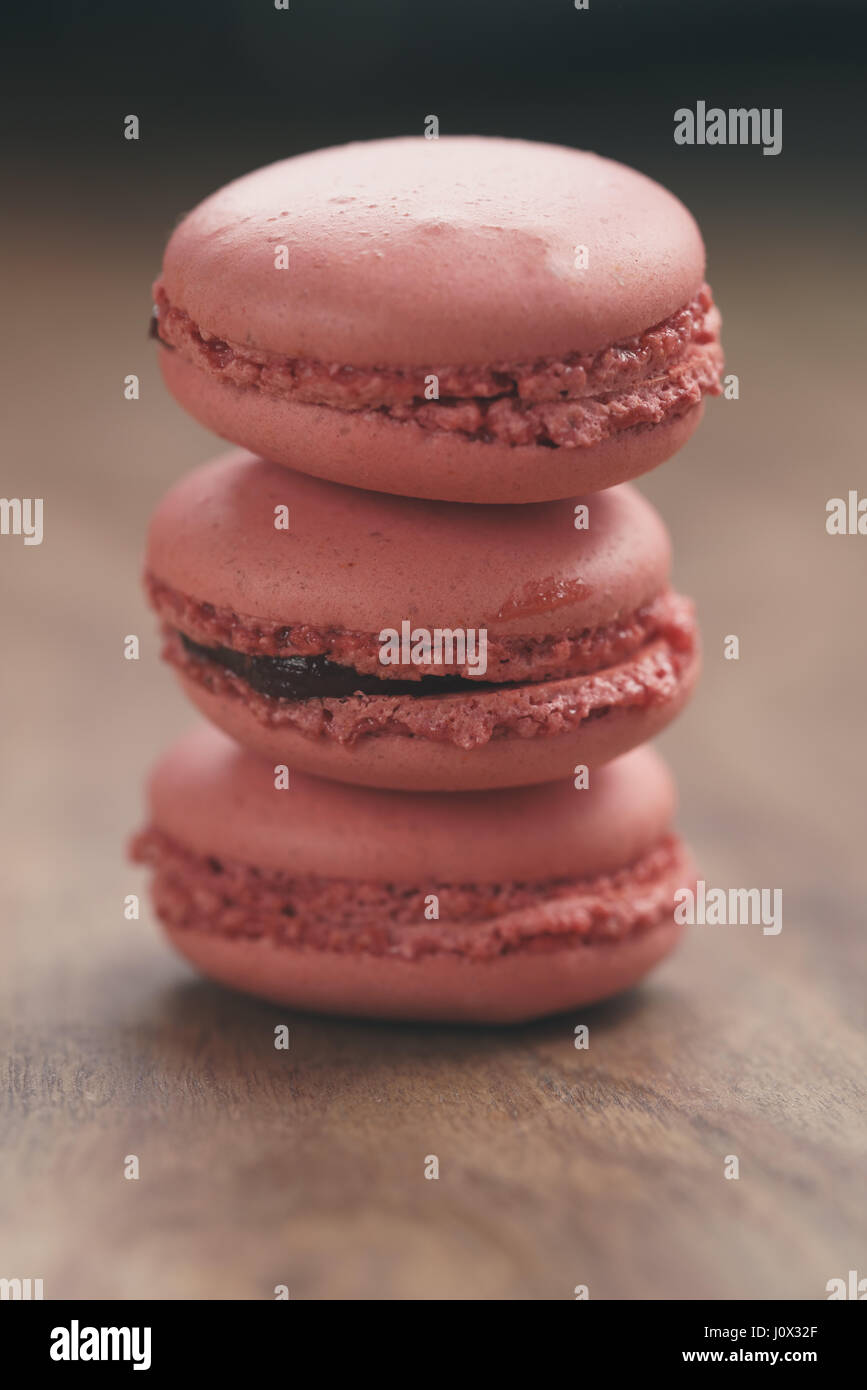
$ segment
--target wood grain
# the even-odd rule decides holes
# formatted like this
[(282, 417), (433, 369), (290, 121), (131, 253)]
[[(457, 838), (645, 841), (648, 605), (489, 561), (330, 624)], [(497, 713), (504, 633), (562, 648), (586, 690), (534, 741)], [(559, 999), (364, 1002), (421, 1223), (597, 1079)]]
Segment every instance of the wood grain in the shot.
[[(219, 448), (165, 398), (146, 339), (147, 287), (177, 196), (154, 184), (132, 231), (113, 205), (66, 230), (77, 273), (52, 253), (39, 216), (20, 232), (22, 333), (5, 370), (16, 377), (4, 493), (45, 497), (45, 544), (36, 548), (2, 537), (4, 674), (3, 777), (6, 861), (0, 1016), (5, 1074), (0, 1155), (0, 1276), (43, 1277), (47, 1297), (270, 1298), (279, 1283), (296, 1299), (569, 1299), (579, 1283), (595, 1298), (824, 1297), (826, 1280), (867, 1265), (862, 1191), (865, 1143), (863, 603), (867, 539), (825, 535), (825, 499), (867, 486), (860, 440), (859, 327), (844, 305), (861, 265), (838, 227), (833, 258), (812, 254), (829, 230), (765, 208), (764, 232), (781, 250), (769, 264), (725, 207), (712, 208), (714, 285), (725, 312), (729, 364), (742, 383), (738, 402), (717, 402), (689, 448), (643, 484), (672, 525), (679, 586), (698, 597), (705, 636), (705, 676), (694, 705), (662, 741), (682, 784), (681, 822), (710, 884), (783, 888), (784, 928), (776, 938), (749, 927), (694, 928), (683, 950), (642, 988), (614, 1003), (514, 1030), (381, 1026), (288, 1015), (198, 982), (164, 947), (149, 916), (125, 922), (121, 900), (145, 881), (123, 858), (125, 837), (139, 824), (143, 773), (160, 748), (191, 719), (158, 655), (137, 582), (146, 516), (171, 478)], [(123, 661), (122, 637), (141, 635), (142, 661)], [(123, 401), (123, 376), (141, 374), (142, 399)], [(290, 1023), (291, 1050), (274, 1051), (273, 1027)], [(723, 637), (740, 635), (741, 660), (722, 660)], [(577, 1022), (590, 1023), (589, 1051), (572, 1046)], [(127, 1154), (140, 1158), (139, 1181), (122, 1176)], [(440, 1179), (423, 1178), (428, 1154), (439, 1156)], [(725, 1157), (739, 1158), (739, 1180), (723, 1178)], [(804, 323), (822, 350), (803, 350)]]

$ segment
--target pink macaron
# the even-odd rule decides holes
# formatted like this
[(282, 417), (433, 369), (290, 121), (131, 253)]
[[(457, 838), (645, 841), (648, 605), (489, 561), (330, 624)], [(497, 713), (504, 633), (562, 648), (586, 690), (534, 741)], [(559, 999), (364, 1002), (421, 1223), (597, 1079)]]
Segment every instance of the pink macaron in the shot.
[(695, 883), (688, 854), (672, 831), (674, 788), (665, 766), (650, 749), (638, 749), (597, 772), (583, 791), (568, 784), (459, 795), (373, 791), (295, 774), (278, 790), (269, 764), (204, 726), (165, 753), (149, 781), (149, 823), (133, 844), (134, 858), (153, 867), (153, 902), (175, 947), (201, 971), (220, 982), (291, 1007), (349, 1015), (489, 1023), (521, 1021), (600, 1000), (631, 986), (673, 948), (682, 929), (674, 922), (674, 893)]
[(170, 490), (153, 516), (147, 544), (145, 583), (166, 635), (164, 654), (177, 669), (189, 697), (212, 722), (274, 763), (347, 782), (394, 789), (466, 790), (570, 779), (576, 765), (597, 766), (655, 735), (684, 706), (700, 666), (693, 605), (670, 588), (670, 547), (663, 521), (639, 492), (626, 484), (583, 500), (481, 508), (416, 500), (341, 487), (238, 452), (192, 472)]
[(704, 279), (706, 255), (698, 228), (686, 208), (660, 185), (624, 166), (586, 152), (543, 144), (473, 137), (409, 138), (329, 148), (274, 164), (232, 182), (196, 207), (173, 232), (154, 292), (162, 371), (174, 397), (208, 428), (262, 456), (324, 478), (367, 489), (425, 498), (484, 503), (544, 501), (605, 489), (659, 465), (685, 443), (701, 418), (703, 396), (720, 392), (719, 317)]

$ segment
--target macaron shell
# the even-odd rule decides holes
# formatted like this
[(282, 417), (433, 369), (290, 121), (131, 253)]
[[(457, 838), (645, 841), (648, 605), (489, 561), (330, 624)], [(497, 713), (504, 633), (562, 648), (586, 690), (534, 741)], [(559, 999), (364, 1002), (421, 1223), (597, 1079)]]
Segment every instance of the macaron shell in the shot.
[(203, 974), (224, 985), (285, 1006), (336, 1015), (393, 1020), (491, 1024), (516, 1024), (598, 1002), (632, 987), (676, 947), (686, 928), (674, 922), (673, 917), (642, 933), (613, 944), (591, 944), (540, 952), (522, 951), (479, 963), (448, 955), (430, 957), (422, 963), (335, 953), (302, 948), (275, 948), (269, 941), (229, 940), (196, 931), (165, 929), (175, 949)]
[[(360, 366), (520, 362), (566, 353), (595, 351), (660, 322), (689, 301), (704, 280), (704, 248), (694, 219), (673, 195), (636, 171), (590, 153), (545, 144), (475, 137), (418, 137), (360, 143), (322, 150), (260, 169), (223, 188), (193, 210), (172, 235), (164, 259), (163, 284), (169, 298), (209, 334), (278, 354)], [(278, 269), (281, 246), (288, 252), (288, 267)]]
[[(575, 530), (575, 499), (523, 507), (471, 508), (365, 492), (311, 478), (239, 452), (189, 473), (167, 494), (155, 512), (149, 532), (146, 565), (156, 578), (185, 596), (259, 620), (341, 628), (368, 634), (399, 627), (404, 619), (430, 627), (486, 627), (489, 633), (544, 636), (602, 625), (638, 609), (667, 587), (671, 547), (662, 519), (638, 492), (626, 485), (585, 499), (591, 513), (589, 530)], [(275, 507), (288, 506), (289, 530), (275, 528)]]
[(350, 412), (266, 396), (260, 391), (240, 388), (211, 377), (177, 353), (163, 348), (158, 355), (165, 384), (178, 403), (202, 424), (230, 442), (244, 445), (263, 457), (318, 477), (373, 491), (456, 502), (514, 504), (543, 502), (606, 489), (644, 474), (673, 456), (690, 438), (703, 417), (703, 401), (685, 413), (655, 425), (625, 430), (598, 444), (582, 448), (554, 448), (472, 440), (456, 433), (427, 431), (412, 422), (398, 422), (376, 412)]
[(447, 796), (426, 792), (398, 793), (361, 789), (292, 772), (287, 789), (275, 788), (274, 765), (243, 751), (216, 729), (202, 725), (163, 754), (149, 781), (148, 798), (152, 824), (197, 854), (221, 856), (254, 866), (293, 874), (387, 882), (491, 883), (591, 876), (615, 871), (647, 851), (671, 828), (676, 794), (669, 770), (653, 750), (641, 747), (592, 775), (588, 789), (576, 790), (570, 777), (555, 784), (503, 792)]
[(291, 727), (265, 725), (238, 699), (210, 692), (198, 682), (181, 676), (181, 683), (190, 700), (206, 718), (246, 748), (264, 756), (273, 765), (279, 763), (309, 774), (361, 786), (400, 790), (465, 791), (528, 786), (570, 778), (576, 764), (597, 768), (652, 738), (664, 729), (687, 704), (699, 676), (700, 658), (697, 650), (672, 697), (664, 702), (608, 711), (603, 717), (586, 720), (569, 733), (523, 738), (519, 736), (498, 738), (467, 751), (450, 743), (383, 733), (348, 746), (322, 738), (312, 738)]

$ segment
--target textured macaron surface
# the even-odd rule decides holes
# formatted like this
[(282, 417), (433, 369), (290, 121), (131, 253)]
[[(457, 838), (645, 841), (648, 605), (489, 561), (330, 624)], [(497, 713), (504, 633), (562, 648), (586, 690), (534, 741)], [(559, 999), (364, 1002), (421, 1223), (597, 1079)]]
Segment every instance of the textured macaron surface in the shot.
[(693, 219), (677, 198), (639, 173), (596, 155), (549, 145), (471, 137), (373, 141), (319, 151), (258, 170), (217, 192), (189, 214), (171, 237), (155, 292), (157, 336), (204, 377), (273, 404), (310, 405), (418, 426), (422, 432), (505, 445), (588, 449), (631, 431), (671, 423), (720, 389), (719, 315), (704, 283), (704, 246)]
[[(211, 729), (197, 731), (163, 758), (150, 783), (150, 825), (135, 841), (134, 856), (155, 868), (154, 896), (160, 914), (174, 930), (197, 930), (228, 938), (266, 938), (272, 944), (417, 959), (441, 951), (483, 961), (517, 949), (550, 949), (580, 940), (611, 944), (655, 925), (672, 914), (673, 893), (690, 872), (684, 850), (671, 831), (675, 792), (663, 763), (648, 749), (640, 749), (597, 772), (592, 788), (578, 792), (570, 785), (451, 796), (364, 791), (295, 774), (288, 789), (276, 791), (271, 769)], [(437, 915), (431, 920), (430, 895), (437, 897)]]
[[(406, 618), (422, 626), (484, 626), (498, 637), (542, 637), (600, 627), (633, 612), (657, 597), (669, 582), (670, 546), (665, 527), (653, 507), (628, 485), (588, 498), (528, 506), (475, 508), (367, 493), (314, 479), (238, 452), (191, 472), (170, 490), (156, 510), (149, 531), (145, 568), (158, 584), (215, 609), (249, 617), (263, 628), (305, 624), (374, 635)], [(575, 508), (587, 505), (587, 528), (575, 529), (585, 516)]]
[[(224, 938), (243, 938), (339, 952), (416, 959), (445, 951), (469, 960), (489, 960), (518, 949), (547, 950), (578, 942), (610, 945), (654, 927), (671, 914), (675, 890), (688, 884), (688, 858), (677, 836), (667, 836), (633, 863), (613, 873), (528, 882), (508, 880), (492, 885), (470, 885), (432, 879), (406, 884), (335, 881), (250, 868), (235, 859), (193, 854), (153, 829), (137, 839), (133, 855), (155, 869), (154, 898), (157, 912), (175, 930), (193, 929)], [(429, 908), (434, 896), (439, 917), (432, 919)]]
[(191, 853), (228, 858), (258, 869), (307, 876), (386, 883), (441, 882), (494, 884), (510, 880), (533, 881), (613, 873), (646, 853), (670, 831), (675, 805), (674, 784), (664, 763), (651, 748), (639, 748), (599, 770), (586, 790), (575, 790), (570, 781), (538, 787), (450, 795), (370, 790), (291, 772), (288, 789), (276, 789), (273, 768), (210, 726), (201, 725), (163, 754), (149, 781), (148, 800), (151, 825)]
[[(470, 137), (406, 138), (325, 149), (260, 169), (219, 190), (184, 219), (168, 243), (161, 284), (169, 303), (186, 312), (204, 332), (279, 355), (361, 366), (515, 362), (570, 352), (590, 353), (649, 329), (692, 302), (704, 281), (704, 248), (694, 219), (676, 198), (651, 180), (624, 166), (589, 153), (529, 142)], [(275, 251), (285, 246), (288, 268), (275, 271)], [(587, 269), (576, 268), (576, 246), (587, 248)]]
[[(669, 545), (664, 526), (641, 494), (626, 486), (581, 501), (480, 509), (366, 493), (311, 479), (246, 455), (234, 455), (191, 473), (168, 494), (152, 519), (145, 585), (165, 628), (165, 656), (187, 679), (224, 704), (239, 704), (262, 727), (287, 729), (347, 746), (385, 734), (447, 742), (467, 750), (513, 734), (523, 738), (569, 731), (596, 714), (670, 703), (694, 666), (697, 640), (692, 605), (668, 588)], [(465, 634), (464, 646), (443, 644), (437, 660), (415, 663), (408, 644), (383, 663), (384, 633)]]

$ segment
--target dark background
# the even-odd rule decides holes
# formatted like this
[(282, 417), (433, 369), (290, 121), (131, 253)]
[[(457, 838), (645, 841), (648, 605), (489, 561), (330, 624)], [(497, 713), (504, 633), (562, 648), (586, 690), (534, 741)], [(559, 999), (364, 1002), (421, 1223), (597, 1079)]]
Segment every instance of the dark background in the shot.
[[(0, 936), (0, 1277), (43, 1277), (46, 1297), (270, 1298), (280, 1282), (297, 1298), (567, 1298), (584, 1282), (594, 1298), (824, 1298), (826, 1281), (865, 1267), (865, 792), (865, 537), (828, 537), (826, 499), (867, 488), (864, 448), (864, 135), (854, 6), (760, 0), (596, 0), (580, 13), (567, 0), (292, 3), (131, 3), (22, 5), (4, 18), (2, 179), (5, 269), (0, 366), (4, 387), (3, 495), (45, 498), (44, 545), (0, 537), (3, 926)], [(692, 705), (660, 741), (681, 787), (680, 826), (709, 885), (783, 888), (784, 931), (698, 928), (649, 982), (619, 1001), (518, 1029), (426, 1029), (296, 1017), (201, 983), (163, 946), (150, 913), (124, 921), (123, 897), (147, 887), (124, 857), (150, 763), (193, 718), (166, 667), (138, 583), (147, 517), (172, 480), (225, 447), (183, 414), (164, 391), (145, 329), (165, 238), (181, 214), (226, 180), (280, 157), (325, 144), (416, 131), (431, 112), (447, 132), (515, 135), (592, 148), (662, 180), (697, 214), (739, 400), (711, 402), (700, 430), (677, 456), (640, 482), (673, 533), (676, 586), (697, 600), (705, 648), (704, 676)], [(783, 149), (674, 146), (673, 111), (702, 99), (709, 105), (783, 107)], [(274, 1053), (273, 1026), (289, 1021), (292, 1052)], [(574, 1023), (591, 1024), (591, 1050), (573, 1049)], [(123, 661), (123, 636), (140, 635), (142, 660)], [(439, 1154), (441, 1181), (421, 1179), (427, 1153)], [(140, 1156), (141, 1181), (121, 1177), (126, 1154)], [(123, 117), (140, 116), (141, 140), (123, 140)], [(740, 1181), (722, 1180), (726, 1154), (741, 1158)], [(126, 374), (140, 375), (141, 400), (123, 400)], [(722, 659), (727, 634), (740, 636), (740, 661)]]
[[(315, 146), (417, 131), (428, 112), (440, 115), (442, 133), (500, 134), (576, 145), (635, 162), (660, 179), (677, 167), (683, 178), (768, 180), (770, 171), (750, 148), (716, 148), (711, 165), (702, 149), (675, 148), (670, 139), (673, 109), (703, 99), (710, 105), (784, 107), (784, 149), (772, 173), (796, 190), (809, 164), (812, 189), (801, 187), (805, 204), (823, 190), (841, 193), (835, 177), (862, 150), (863, 104), (858, 95), (864, 60), (857, 36), (858, 1), (770, 0), (593, 0), (587, 12), (576, 12), (569, 0), (439, 0), (435, 2), (291, 0), (289, 11), (275, 11), (269, 0), (150, 0), (145, 4), (47, 2), (18, 8), (4, 24), (3, 86), (9, 121), (6, 145), (26, 163), (92, 165), (107, 175), (126, 176), (129, 149), (118, 143), (119, 119), (131, 111), (142, 117), (143, 135), (135, 157), (154, 176), (175, 165), (195, 177), (195, 200), (216, 180), (246, 171), (252, 144), (261, 164)], [(864, 179), (845, 180), (852, 196)]]

